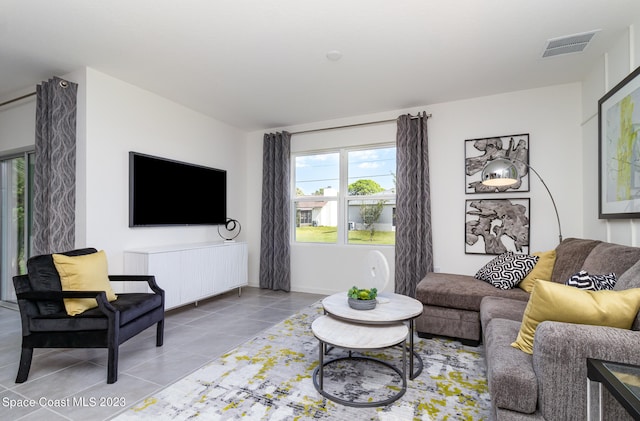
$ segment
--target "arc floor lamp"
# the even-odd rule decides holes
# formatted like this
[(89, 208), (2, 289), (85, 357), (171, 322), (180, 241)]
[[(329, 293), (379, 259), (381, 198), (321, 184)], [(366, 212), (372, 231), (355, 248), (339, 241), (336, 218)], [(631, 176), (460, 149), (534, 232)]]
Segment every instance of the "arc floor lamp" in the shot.
[[(519, 173), (513, 161), (503, 158), (497, 158), (487, 163), (483, 169), (481, 175), (481, 181), (483, 185), (498, 187), (511, 185), (519, 181)], [(532, 171), (539, 179), (549, 194), (556, 216), (558, 226), (559, 242), (563, 240), (559, 215), (555, 201), (547, 185), (538, 172), (526, 162), (519, 160), (514, 160), (524, 165)]]

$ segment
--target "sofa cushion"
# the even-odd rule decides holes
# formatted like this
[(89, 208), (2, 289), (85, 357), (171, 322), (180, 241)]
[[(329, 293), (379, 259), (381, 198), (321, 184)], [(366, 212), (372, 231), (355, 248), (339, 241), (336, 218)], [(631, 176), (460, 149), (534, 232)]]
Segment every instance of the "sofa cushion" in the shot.
[(556, 260), (552, 274), (551, 282), (563, 283), (573, 274), (583, 269), (583, 263), (592, 251), (602, 241), (594, 240), (569, 238), (562, 241), (556, 248)]
[(512, 346), (530, 354), (533, 352), (534, 335), (538, 324), (544, 321), (553, 321), (615, 327), (625, 329), (630, 329), (640, 307), (640, 289), (632, 289), (621, 291), (585, 291), (564, 285), (538, 280), (535, 285), (524, 313), (521, 327), (516, 340)]
[[(622, 290), (634, 288), (640, 288), (640, 260), (630, 268), (621, 275), (619, 277), (617, 282), (613, 289), (616, 290)], [(633, 330), (640, 331), (640, 311), (635, 320), (631, 329)]]
[(495, 287), (505, 290), (510, 289), (514, 287), (525, 278), (534, 267), (539, 258), (535, 256), (510, 252), (506, 252), (496, 257), (485, 265), (476, 273), (475, 278), (489, 283)]
[(534, 283), (536, 279), (551, 280), (553, 270), (556, 258), (556, 252), (555, 249), (544, 252), (536, 252), (531, 255), (536, 256), (539, 258), (536, 264), (529, 274), (518, 284), (518, 287), (529, 293), (533, 290)]
[(626, 246), (604, 242), (597, 245), (588, 256), (585, 260), (581, 269), (593, 274), (603, 274), (613, 272), (619, 276), (625, 272), (640, 260), (640, 247)]
[(524, 312), (527, 305), (526, 301), (500, 297), (493, 297), (489, 296), (483, 298), (481, 303), (480, 312), (481, 324), (483, 329), (486, 329), (490, 321), (495, 318), (506, 319), (521, 322), (523, 317)]
[(459, 309), (469, 310), (478, 312), (480, 309), (480, 303), (485, 296), (496, 296), (517, 299), (527, 301), (529, 298), (529, 294), (518, 288), (507, 290), (502, 290), (482, 281), (478, 280), (471, 276), (455, 274), (430, 272), (421, 280), (416, 289), (416, 298), (425, 305), (429, 305)]
[(484, 334), (487, 366), (487, 377), (491, 399), (495, 407), (530, 414), (536, 411), (538, 395), (538, 384), (536, 375), (533, 369), (532, 356), (524, 353), (510, 346), (510, 344), (518, 334), (520, 322), (511, 320), (496, 318), (490, 322)]
[(623, 290), (633, 288), (640, 288), (640, 259), (635, 264), (623, 273), (618, 273), (618, 280), (615, 285), (613, 289), (616, 290)]
[[(60, 278), (54, 264), (53, 258), (51, 254), (32, 256), (27, 262), (27, 268), (29, 276), (29, 282), (32, 290), (46, 292), (53, 291), (58, 292), (62, 291)], [(43, 315), (60, 313), (65, 311), (63, 300), (43, 300), (37, 302), (39, 312)], [(73, 250), (62, 253), (67, 256), (76, 256), (85, 255), (97, 252), (96, 248), (86, 248), (82, 249)]]

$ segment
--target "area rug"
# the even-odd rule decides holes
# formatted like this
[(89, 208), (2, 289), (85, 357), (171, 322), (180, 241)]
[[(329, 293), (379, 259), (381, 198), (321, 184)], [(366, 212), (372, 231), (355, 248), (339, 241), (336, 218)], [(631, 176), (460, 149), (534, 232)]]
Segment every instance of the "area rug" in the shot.
[[(440, 339), (429, 340), (416, 338), (415, 349), (422, 359), (424, 368), (421, 374), (413, 380), (408, 380), (406, 394), (386, 407), (358, 408), (338, 404), (321, 396), (314, 387), (312, 377), (313, 371), (318, 365), (318, 342), (311, 332), (311, 323), (323, 313), (321, 303), (316, 303), (271, 328), (170, 386), (136, 404), (115, 419), (119, 421), (138, 420), (274, 420), (491, 420), (491, 412), (482, 347), (466, 347), (455, 341)], [(324, 384), (325, 390), (346, 400), (362, 401), (381, 400), (397, 392), (401, 386), (399, 376), (387, 367), (365, 361), (340, 361), (325, 367)], [(401, 347), (384, 349), (368, 355), (395, 365), (401, 362)], [(346, 356), (345, 351), (335, 348), (325, 357), (325, 361)]]

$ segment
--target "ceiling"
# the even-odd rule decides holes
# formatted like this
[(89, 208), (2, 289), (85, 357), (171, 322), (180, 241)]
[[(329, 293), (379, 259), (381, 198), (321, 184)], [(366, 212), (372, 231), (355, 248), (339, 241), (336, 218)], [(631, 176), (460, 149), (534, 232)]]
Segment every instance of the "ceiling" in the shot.
[[(0, 99), (43, 80), (87, 66), (160, 95), (244, 130), (258, 130), (413, 107), (581, 80), (611, 46), (625, 36), (629, 24), (640, 22), (640, 0), (209, 0), (0, 0)], [(600, 29), (583, 53), (541, 58), (548, 39)], [(342, 59), (331, 62), (326, 55), (330, 50), (340, 50)]]

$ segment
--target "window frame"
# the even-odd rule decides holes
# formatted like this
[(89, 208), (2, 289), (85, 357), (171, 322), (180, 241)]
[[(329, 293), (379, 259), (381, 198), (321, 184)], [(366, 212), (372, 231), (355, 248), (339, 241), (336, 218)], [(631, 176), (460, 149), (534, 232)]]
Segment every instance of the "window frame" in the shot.
[[(397, 146), (395, 142), (378, 143), (338, 147), (295, 152), (291, 154), (290, 199), (290, 226), (290, 243), (297, 245), (315, 245), (360, 246), (371, 247), (365, 244), (354, 244), (349, 242), (349, 221), (348, 208), (350, 200), (390, 200), (396, 201), (396, 193), (375, 196), (375, 199), (371, 196), (353, 195), (348, 194), (349, 177), (348, 166), (349, 152), (393, 148), (397, 150)], [(313, 201), (337, 201), (337, 237), (336, 242), (311, 242), (297, 241), (296, 237), (297, 203), (310, 201), (309, 196), (296, 197), (296, 161), (298, 157), (337, 153), (339, 161), (338, 186), (338, 196), (313, 196)], [(376, 244), (370, 246), (382, 247), (395, 247), (395, 244)], [(392, 217), (392, 225), (395, 231), (395, 217)], [(395, 215), (395, 204), (392, 209), (392, 215)]]

